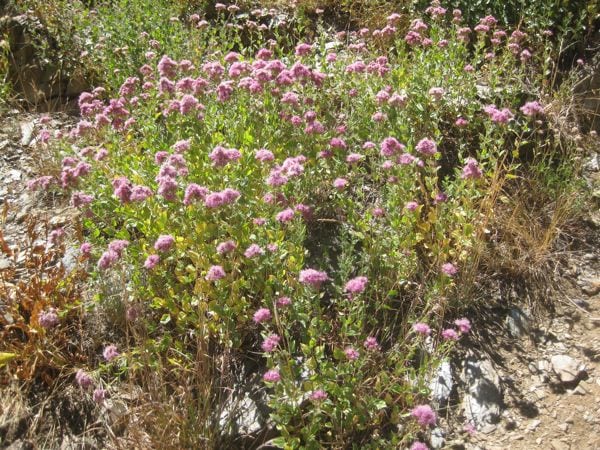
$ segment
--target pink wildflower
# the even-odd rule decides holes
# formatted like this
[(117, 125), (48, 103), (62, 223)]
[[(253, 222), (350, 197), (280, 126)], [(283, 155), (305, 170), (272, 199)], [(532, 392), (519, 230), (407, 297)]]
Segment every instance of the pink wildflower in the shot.
[(342, 178), (336, 178), (333, 183), (333, 185), (336, 189), (341, 190), (342, 190), (348, 185), (348, 181), (346, 179)]
[(291, 303), (291, 299), (288, 297), (284, 296), (279, 298), (276, 300), (276, 306), (279, 307), (285, 307), (290, 305)]
[(356, 153), (350, 153), (346, 158), (346, 162), (350, 163), (348, 164), (353, 164), (359, 162), (363, 159), (364, 159), (364, 155)]
[(536, 101), (531, 101), (533, 102), (528, 102), (519, 109), (523, 112), (522, 113), (528, 116), (533, 117), (540, 115), (544, 115), (544, 109), (542, 105), (538, 102)]
[(262, 350), (265, 352), (271, 352), (278, 346), (281, 339), (277, 334), (272, 334), (265, 338), (265, 339), (261, 345)]
[(459, 339), (459, 337), (457, 333), (454, 329), (446, 329), (442, 331), (442, 338), (445, 340), (455, 340), (455, 341)]
[(431, 329), (427, 324), (420, 322), (413, 324), (413, 330), (417, 333), (424, 336), (429, 336), (431, 333)]
[(366, 288), (368, 282), (368, 278), (364, 276), (359, 276), (348, 281), (345, 286), (344, 290), (349, 293), (352, 298), (355, 295), (363, 292)]
[(208, 281), (216, 281), (225, 277), (226, 275), (224, 269), (221, 267), (223, 266), (216, 265), (212, 266), (211, 266), (207, 272), (205, 279)]
[(467, 120), (461, 117), (458, 117), (455, 122), (455, 124), (457, 127), (462, 128), (466, 127), (469, 123)]
[(281, 377), (279, 371), (275, 369), (270, 369), (272, 370), (268, 370), (263, 376), (264, 381), (273, 383), (277, 382), (281, 380)]
[(417, 441), (411, 445), (410, 450), (428, 450), (428, 449), (427, 445), (421, 442)]
[(217, 245), (216, 249), (217, 253), (222, 254), (220, 255), (226, 254), (231, 252), (237, 248), (237, 246), (236, 242), (232, 240), (227, 240), (229, 241), (222, 242)]
[(410, 201), (405, 204), (405, 209), (406, 209), (411, 212), (415, 212), (419, 205), (417, 202), (413, 201)]
[(378, 343), (376, 338), (372, 336), (370, 336), (365, 339), (363, 345), (367, 350), (371, 351), (375, 351), (380, 349), (380, 347)]
[(417, 405), (411, 412), (411, 414), (417, 421), (422, 427), (426, 427), (430, 425), (435, 425), (437, 419), (437, 415), (429, 405)]
[(465, 318), (455, 319), (455, 324), (459, 329), (460, 332), (464, 334), (468, 333), (471, 329), (471, 324), (469, 320)]
[(253, 321), (258, 324), (269, 320), (273, 317), (269, 309), (265, 308), (260, 308), (254, 313), (253, 317)]
[(87, 257), (91, 254), (92, 246), (89, 242), (84, 242), (80, 247), (80, 252), (82, 256)]
[(484, 112), (489, 116), (492, 121), (496, 123), (505, 124), (509, 122), (513, 118), (513, 114), (508, 108), (504, 108), (500, 110), (493, 105), (489, 105), (484, 108)]
[(160, 256), (155, 254), (151, 255), (149, 255), (146, 259), (144, 263), (144, 268), (148, 269), (149, 270), (153, 269), (159, 262), (160, 260)]
[(378, 208), (373, 208), (372, 213), (373, 216), (376, 217), (382, 217), (386, 214), (385, 213), (384, 209), (377, 207)]
[(351, 361), (353, 361), (359, 358), (360, 355), (358, 351), (352, 347), (347, 347), (346, 349), (345, 347), (344, 354), (345, 354), (347, 359)]
[(392, 137), (388, 137), (383, 140), (380, 146), (381, 150), (381, 155), (387, 157), (391, 156), (400, 151), (404, 150), (405, 146)]
[(99, 404), (103, 403), (107, 396), (107, 392), (105, 389), (101, 388), (96, 388), (94, 391), (92, 396), (94, 401)]
[(255, 158), (260, 161), (263, 162), (273, 161), (274, 160), (274, 156), (272, 152), (268, 150), (263, 148), (264, 149), (257, 150), (255, 154)]
[(288, 208), (276, 214), (276, 220), (282, 223), (290, 222), (294, 217), (294, 210), (290, 208)]
[(103, 352), (103, 356), (106, 361), (109, 362), (118, 357), (120, 354), (117, 349), (118, 348), (114, 345), (110, 345), (106, 347), (105, 348)]
[(437, 147), (436, 143), (432, 140), (427, 138), (423, 138), (425, 139), (420, 140), (415, 147), (416, 150), (420, 153), (424, 155), (429, 156), (434, 155), (437, 151)]
[(94, 385), (94, 382), (90, 375), (81, 369), (79, 369), (76, 374), (75, 377), (77, 383), (82, 389), (87, 390)]
[(433, 97), (434, 100), (438, 101), (442, 99), (445, 93), (444, 89), (440, 87), (432, 87), (428, 92), (431, 97)]
[(54, 327), (59, 324), (59, 319), (56, 313), (56, 309), (51, 307), (46, 310), (41, 312), (38, 317), (38, 321), (41, 327), (48, 329)]
[(320, 389), (313, 391), (310, 396), (311, 401), (319, 402), (327, 399), (328, 395), (324, 390)]
[(317, 288), (325, 281), (330, 280), (326, 272), (319, 271), (312, 269), (305, 269), (300, 272), (299, 279), (301, 283), (310, 285)]
[(258, 245), (257, 244), (253, 244), (248, 247), (244, 253), (245, 258), (253, 258), (257, 256), (262, 255), (264, 254), (264, 250)]
[(450, 263), (444, 263), (441, 268), (441, 271), (446, 275), (450, 277), (454, 276), (458, 273), (458, 269), (457, 268), (454, 264)]
[(483, 174), (481, 170), (478, 165), (478, 163), (475, 159), (471, 158), (467, 158), (465, 161), (465, 165), (462, 170), (461, 178), (466, 179), (476, 179), (481, 178)]
[(174, 244), (175, 242), (173, 236), (169, 235), (160, 235), (158, 239), (156, 241), (154, 245), (155, 249), (161, 252), (166, 252), (170, 250)]
[(312, 45), (305, 43), (301, 43), (296, 46), (295, 51), (295, 55), (297, 56), (301, 56), (308, 55), (312, 50)]

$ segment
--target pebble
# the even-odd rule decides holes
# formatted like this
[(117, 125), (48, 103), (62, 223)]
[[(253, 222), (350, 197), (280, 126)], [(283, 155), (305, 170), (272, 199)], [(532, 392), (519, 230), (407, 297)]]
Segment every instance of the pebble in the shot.
[(537, 419), (533, 420), (532, 420), (527, 427), (528, 432), (529, 431), (533, 431), (541, 424), (541, 420)]
[(551, 363), (553, 370), (562, 383), (569, 383), (577, 380), (581, 373), (580, 366), (581, 368), (581, 362), (567, 355), (562, 354), (552, 356)]
[(11, 260), (7, 258), (3, 257), (0, 256), (0, 270), (5, 270), (13, 266), (13, 264)]
[(591, 389), (591, 387), (587, 382), (583, 381), (581, 381), (575, 389), (573, 389), (572, 393), (575, 394), (581, 395), (585, 395), (589, 393)]
[(550, 442), (552, 450), (570, 450), (570, 446), (562, 441), (558, 440), (559, 439), (555, 439)]
[(585, 284), (582, 287), (582, 291), (587, 295), (591, 297), (597, 295), (600, 291), (600, 278), (597, 278), (593, 279), (585, 280)]

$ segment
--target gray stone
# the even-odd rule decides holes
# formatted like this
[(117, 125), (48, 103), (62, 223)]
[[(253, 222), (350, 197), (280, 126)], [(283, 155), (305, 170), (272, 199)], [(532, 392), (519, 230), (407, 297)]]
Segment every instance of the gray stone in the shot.
[(22, 137), (21, 140), (21, 145), (25, 146), (29, 145), (33, 138), (33, 132), (35, 128), (35, 125), (33, 121), (28, 121), (30, 122), (23, 122), (20, 124)]
[(600, 293), (600, 278), (594, 278), (596, 279), (591, 279), (585, 280), (585, 281), (582, 287), (582, 291), (587, 295), (590, 296), (594, 296)]
[(267, 397), (264, 389), (260, 389), (257, 385), (248, 384), (242, 389), (237, 389), (233, 391), (224, 404), (219, 417), (219, 424), (225, 436), (246, 436), (258, 433), (270, 426), (269, 421), (269, 409), (267, 405)]
[(506, 324), (509, 332), (512, 337), (517, 338), (522, 337), (528, 334), (530, 329), (530, 320), (528, 316), (525, 312), (518, 308), (514, 308), (510, 310), (506, 319)]
[(466, 394), (463, 400), (463, 406), (467, 421), (476, 427), (480, 432), (487, 425), (494, 424), (499, 421), (503, 402), (503, 396), (500, 383), (500, 378), (491, 361), (486, 359), (480, 360), (470, 357), (465, 362), (462, 377), (465, 384)]
[(448, 402), (454, 385), (451, 366), (448, 361), (443, 361), (438, 368), (434, 376), (430, 382), (429, 387), (433, 401), (437, 404), (438, 407), (443, 406)]
[(538, 428), (538, 427), (541, 423), (541, 420), (537, 419), (534, 419), (528, 424), (527, 429), (529, 431), (533, 431)]
[(79, 254), (79, 250), (72, 246), (68, 246), (61, 260), (61, 262), (64, 267), (66, 272), (69, 273), (73, 271), (77, 264)]
[(552, 368), (556, 375), (557, 375), (561, 382), (566, 383), (570, 383), (575, 381), (582, 375), (582, 369), (581, 362), (567, 355), (562, 354), (552, 356), (551, 361)]
[(430, 445), (432, 449), (440, 449), (444, 447), (445, 443), (445, 434), (444, 432), (441, 428), (437, 427), (431, 431), (430, 440)]
[(5, 270), (12, 267), (13, 266), (13, 262), (9, 259), (5, 257), (1, 256), (0, 257), (0, 270)]
[(28, 441), (24, 441), (19, 439), (10, 444), (9, 446), (5, 447), (5, 450), (33, 450), (34, 447), (32, 443)]
[(564, 442), (557, 439), (553, 439), (550, 443), (552, 450), (570, 450), (570, 445), (569, 445)]

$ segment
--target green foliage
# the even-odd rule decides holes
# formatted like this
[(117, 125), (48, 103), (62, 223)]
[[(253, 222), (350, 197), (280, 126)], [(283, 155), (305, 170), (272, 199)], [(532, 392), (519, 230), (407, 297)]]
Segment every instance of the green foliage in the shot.
[[(506, 37), (492, 44), (489, 34), (473, 34), (470, 43), (458, 36), (459, 24), (428, 17), (418, 45), (409, 45), (400, 32), (364, 42), (353, 34), (343, 43), (322, 31), (306, 54), (294, 53), (295, 36), (274, 15), (263, 16), (264, 28), (248, 22), (248, 16), (219, 11), (212, 23), (200, 27), (172, 1), (123, 1), (96, 5), (96, 11), (82, 18), (87, 56), (109, 88), (81, 97), (83, 119), (70, 137), (54, 142), (64, 156), (60, 188), (75, 196), (92, 195), (91, 203), (82, 205), (85, 240), (93, 245), (90, 269), (102, 290), (95, 302), (121, 316), (129, 311), (122, 344), (127, 350), (117, 362), (100, 366), (98, 373), (113, 384), (126, 377), (143, 385), (149, 373), (161, 373), (166, 397), (186, 390), (171, 434), (180, 446), (189, 446), (193, 436), (219, 436), (222, 399), (234, 384), (226, 368), (252, 363), (252, 371), (274, 376), (264, 381), (278, 437), (275, 442), (283, 448), (394, 448), (404, 446), (426, 433), (409, 414), (412, 407), (427, 402), (429, 380), (438, 363), (452, 351), (455, 341), (469, 331), (453, 322), (472, 299), (461, 295), (460, 279), (476, 266), (495, 197), (508, 180), (538, 170), (552, 187), (564, 176), (538, 156), (556, 150), (544, 110), (520, 111), (525, 102), (541, 98), (550, 46), (539, 45), (538, 36), (522, 36), (516, 53)], [(304, 280), (302, 272), (309, 268), (326, 272), (327, 280), (319, 284)], [(430, 337), (417, 334), (412, 327), (417, 322), (427, 322), (433, 330)], [(274, 162), (258, 160), (256, 152), (264, 148), (273, 153)], [(230, 50), (239, 51), (239, 74), (232, 69)], [(220, 242), (235, 241), (231, 252), (217, 252)], [(275, 55), (256, 57), (256, 49), (270, 47)], [(166, 234), (174, 241), (163, 249), (156, 241)], [(153, 255), (160, 258), (155, 267), (144, 263)], [(130, 195), (146, 190), (150, 195), (136, 200)], [(118, 240), (128, 240), (128, 247), (115, 250)], [(520, 52), (527, 47), (534, 53), (532, 59)], [(246, 253), (253, 245), (260, 248), (253, 256)], [(232, 188), (239, 196), (222, 198)], [(218, 265), (225, 275), (213, 276)]]

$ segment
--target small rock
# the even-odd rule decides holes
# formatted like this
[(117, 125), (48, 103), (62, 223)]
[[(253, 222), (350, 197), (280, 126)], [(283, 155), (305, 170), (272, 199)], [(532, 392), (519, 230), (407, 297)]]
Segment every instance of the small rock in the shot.
[(466, 394), (463, 400), (463, 405), (467, 421), (473, 424), (480, 432), (485, 425), (497, 423), (500, 418), (503, 397), (500, 384), (500, 378), (491, 361), (486, 359), (478, 361), (473, 356), (465, 361), (462, 377), (466, 387)]
[(438, 427), (431, 431), (430, 442), (431, 448), (436, 449), (440, 449), (444, 447), (445, 441), (444, 433), (442, 429)]
[(551, 362), (553, 370), (562, 383), (568, 383), (576, 381), (580, 376), (582, 372), (581, 368), (581, 362), (567, 355), (552, 355)]
[(536, 374), (538, 373), (538, 369), (536, 364), (533, 362), (532, 362), (528, 364), (528, 368), (531, 373), (535, 375)]
[(431, 391), (432, 398), (437, 405), (440, 406), (445, 405), (448, 401), (453, 388), (453, 382), (451, 366), (448, 361), (443, 361), (440, 365), (435, 375), (429, 384), (429, 387)]
[(33, 444), (31, 442), (18, 439), (17, 439), (9, 446), (4, 449), (7, 450), (33, 450), (34, 448)]
[(524, 440), (524, 436), (520, 434), (516, 435), (514, 435), (509, 438), (510, 441)]
[(535, 440), (537, 441), (535, 441), (537, 445), (541, 445), (541, 444), (543, 441), (544, 440), (540, 437)]
[(528, 315), (519, 308), (514, 308), (509, 311), (506, 321), (507, 327), (510, 334), (513, 338), (518, 338), (528, 334), (530, 328), (529, 319)]
[(597, 295), (600, 291), (600, 278), (594, 278), (596, 279), (586, 280), (586, 282), (582, 288), (582, 291), (587, 295), (591, 297)]
[(561, 431), (566, 432), (567, 432), (570, 426), (570, 425), (566, 423), (563, 423), (558, 426), (558, 427)]
[(527, 427), (528, 432), (529, 431), (533, 431), (541, 424), (541, 420), (537, 419), (533, 420), (532, 420)]
[(557, 439), (555, 439), (550, 442), (552, 450), (570, 450), (570, 445), (567, 444)]
[(587, 395), (590, 391), (590, 386), (585, 381), (581, 381), (575, 389), (573, 389), (572, 394), (583, 395)]
[(26, 146), (28, 146), (31, 142), (33, 138), (33, 133), (35, 126), (33, 121), (29, 121), (31, 122), (23, 122), (20, 124), (22, 137), (21, 141), (21, 145)]
[(13, 266), (13, 262), (9, 259), (5, 257), (1, 256), (0, 257), (0, 270), (5, 270), (12, 267)]
[(64, 267), (66, 272), (69, 273), (73, 271), (77, 264), (77, 262), (79, 255), (79, 250), (72, 246), (68, 246), (61, 260), (61, 262)]
[(3, 177), (5, 183), (8, 184), (8, 183), (21, 180), (22, 176), (22, 172), (20, 170), (12, 169), (8, 171), (8, 173)]

